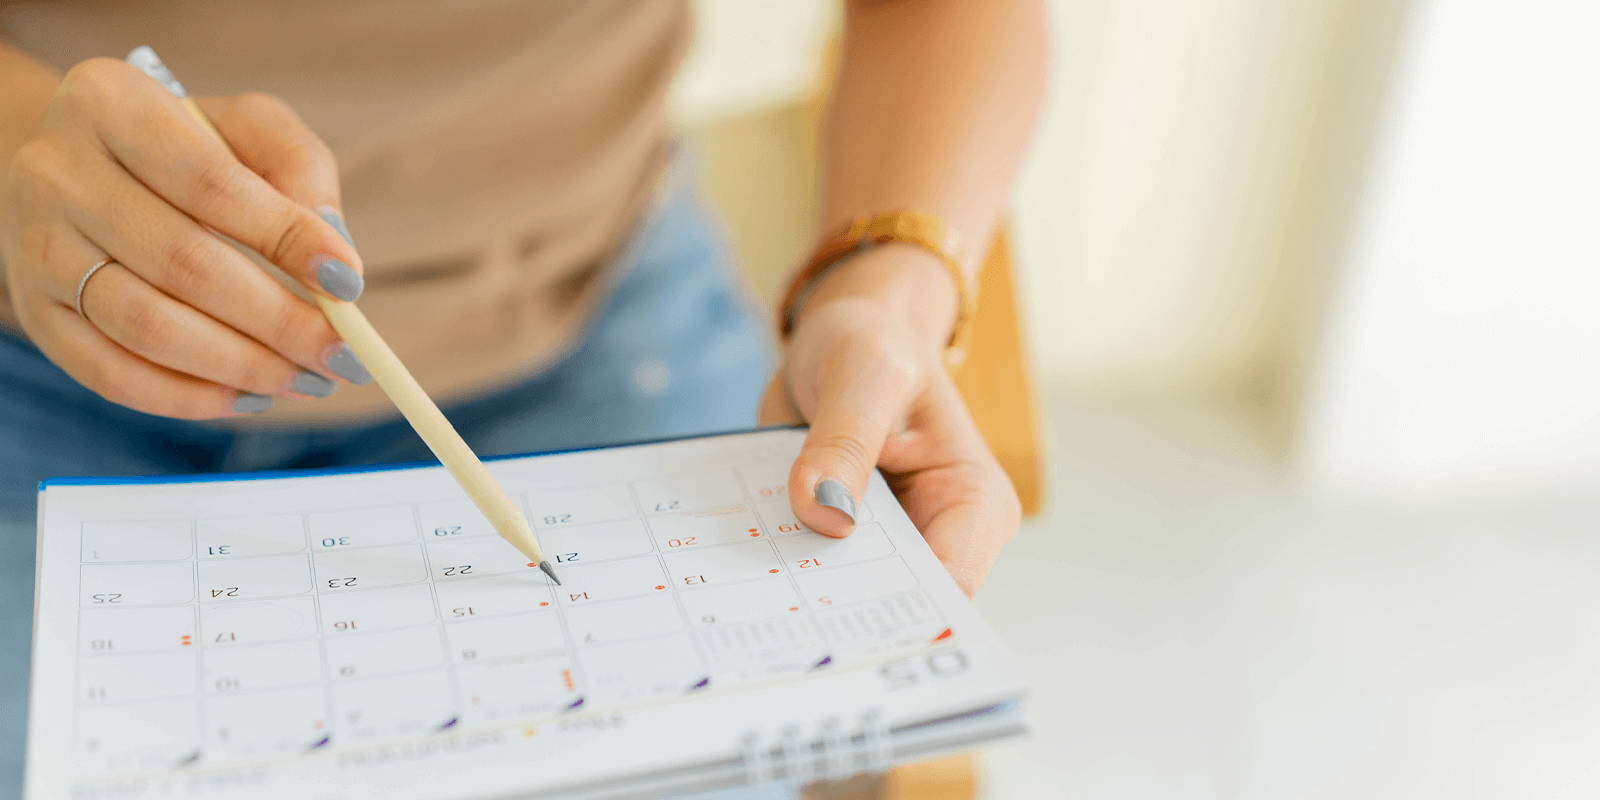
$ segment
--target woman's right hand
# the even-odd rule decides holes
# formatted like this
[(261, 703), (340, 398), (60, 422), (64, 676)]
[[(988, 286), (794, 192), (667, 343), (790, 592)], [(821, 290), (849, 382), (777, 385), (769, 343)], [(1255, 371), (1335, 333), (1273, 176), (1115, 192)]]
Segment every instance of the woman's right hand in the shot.
[[(284, 102), (268, 95), (248, 94), (199, 101), (229, 145), (216, 141), (173, 95), (134, 67), (108, 58), (83, 62), (65, 74), (35, 134), (17, 149), (4, 178), (0, 250), (14, 311), (26, 334), (54, 363), (105, 399), (148, 413), (194, 420), (264, 411), (278, 394), (326, 395), (334, 390), (333, 375), (360, 383), (371, 379), (314, 304), (293, 293), (218, 234), (245, 245), (315, 292), (353, 301), (363, 288), (360, 258), (342, 233), (336, 165), (328, 149)], [(81, 318), (74, 305), (80, 281), (92, 265), (113, 258), (83, 286)]]

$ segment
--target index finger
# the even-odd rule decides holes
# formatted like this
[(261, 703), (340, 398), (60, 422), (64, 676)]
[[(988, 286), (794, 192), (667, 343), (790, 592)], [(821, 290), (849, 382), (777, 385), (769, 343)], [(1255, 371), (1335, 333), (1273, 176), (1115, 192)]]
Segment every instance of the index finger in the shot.
[(969, 596), (977, 590), (995, 562), (1003, 545), (1015, 534), (1020, 520), (1020, 505), (1010, 481), (986, 446), (951, 379), (940, 375), (913, 404), (906, 431), (889, 439), (879, 461), (886, 471), (900, 474), (894, 488), (906, 511), (940, 561)]
[(347, 301), (357, 299), (363, 287), (360, 257), (338, 231), (310, 208), (292, 200), (242, 163), (228, 147), (192, 116), (180, 100), (132, 66), (122, 65), (129, 74), (116, 80), (119, 98), (108, 100), (96, 128), (103, 143), (126, 169), (163, 199), (201, 223), (251, 248), (291, 276), (331, 297)]

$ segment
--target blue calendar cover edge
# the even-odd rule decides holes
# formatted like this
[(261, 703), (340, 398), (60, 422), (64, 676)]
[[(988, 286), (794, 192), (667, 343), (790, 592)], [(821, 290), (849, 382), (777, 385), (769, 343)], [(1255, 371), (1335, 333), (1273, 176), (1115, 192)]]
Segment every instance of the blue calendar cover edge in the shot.
[[(38, 483), (38, 491), (42, 493), (52, 486), (89, 486), (197, 483), (243, 481), (353, 474), (412, 469), (440, 466), (438, 460), (417, 461), (338, 467), (208, 473), (182, 473), (166, 475), (126, 476), (73, 476), (45, 478)], [(772, 431), (805, 429), (807, 425), (775, 425), (664, 437), (584, 447), (486, 456), (481, 459), (486, 462), (567, 454)]]

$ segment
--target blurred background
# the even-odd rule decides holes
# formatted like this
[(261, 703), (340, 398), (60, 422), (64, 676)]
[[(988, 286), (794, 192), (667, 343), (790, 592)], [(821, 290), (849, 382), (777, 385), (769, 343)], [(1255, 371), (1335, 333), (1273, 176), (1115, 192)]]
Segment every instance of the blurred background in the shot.
[[(1056, 0), (1051, 88), (1041, 127), (1016, 193), (1005, 282), (981, 301), (1013, 322), (1017, 335), (999, 348), (1021, 375), (968, 382), (969, 401), (1006, 407), (1004, 458), (1039, 504), (978, 601), (1030, 666), (1036, 736), (983, 753), (979, 778), (984, 797), (1592, 797), (1600, 795), (1600, 638), (1595, 632), (1600, 541), (1600, 111), (1593, 102), (1600, 6), (1544, 0), (1511, 5), (1366, 0)], [(833, 2), (699, 0), (698, 40), (674, 93), (674, 112), (756, 293), (768, 296), (810, 243), (811, 134), (839, 20)]]

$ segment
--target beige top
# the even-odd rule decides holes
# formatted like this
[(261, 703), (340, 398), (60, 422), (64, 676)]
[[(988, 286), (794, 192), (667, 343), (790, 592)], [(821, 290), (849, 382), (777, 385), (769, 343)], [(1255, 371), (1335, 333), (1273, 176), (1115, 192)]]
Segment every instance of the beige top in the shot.
[[(366, 263), (366, 290), (358, 304), (427, 390), (440, 402), (518, 380), (538, 370), (569, 345), (601, 292), (598, 277), (640, 214), (667, 155), (665, 92), (690, 33), (685, 0), (338, 0), (278, 0), (258, 3), (205, 0), (0, 0), (0, 38), (62, 69), (93, 56), (121, 57), (137, 45), (150, 44), (195, 96), (264, 91), (283, 97), (329, 145), (339, 161), (346, 218)], [(323, 399), (279, 398), (274, 410), (251, 421), (320, 420), (395, 413), (380, 390), (341, 383), (336, 395)], [(0, 283), (0, 324), (17, 327)]]

